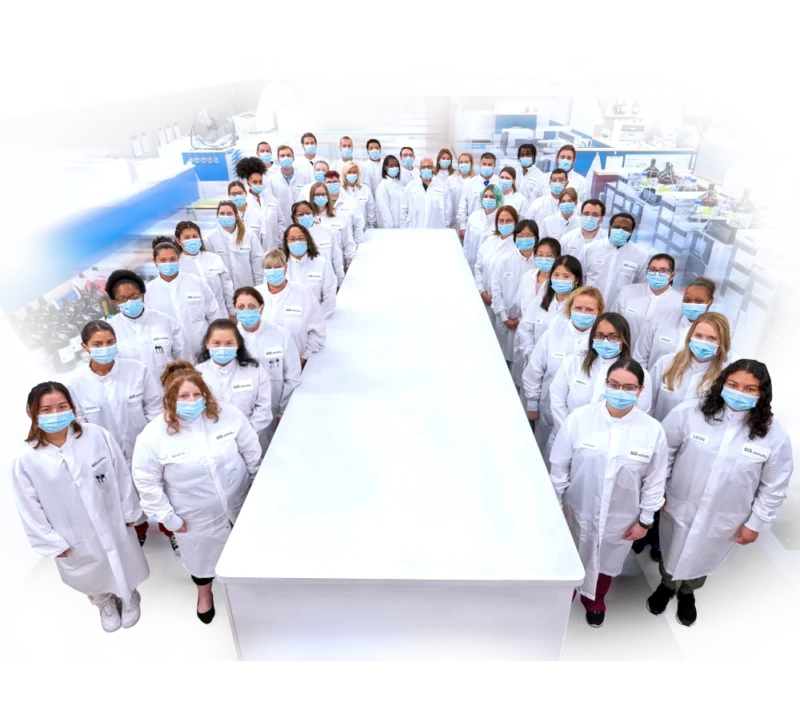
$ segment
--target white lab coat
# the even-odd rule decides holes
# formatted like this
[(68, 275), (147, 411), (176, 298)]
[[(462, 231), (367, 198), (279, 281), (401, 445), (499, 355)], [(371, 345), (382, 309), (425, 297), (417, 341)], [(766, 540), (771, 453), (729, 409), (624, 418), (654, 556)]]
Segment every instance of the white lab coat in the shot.
[[(519, 164), (517, 167), (517, 186), (520, 192), (525, 196), (530, 204), (539, 197), (539, 187), (545, 174), (534, 165), (529, 167), (527, 173), (523, 173), (523, 170)], [(547, 177), (549, 183), (549, 174)]]
[(364, 218), (358, 211), (356, 207), (357, 200), (351, 194), (347, 194), (340, 192), (339, 196), (334, 199), (334, 211), (337, 216), (341, 213), (347, 215), (351, 218), (352, 232), (352, 236), (354, 243), (353, 250), (353, 256), (358, 245), (364, 241), (366, 222)]
[(667, 447), (663, 429), (659, 423), (635, 407), (620, 420), (609, 415), (605, 401), (599, 401), (580, 408), (570, 415), (557, 435), (551, 454), (551, 481), (561, 504), (585, 571), (585, 579), (578, 592), (590, 599), (594, 599), (599, 573), (614, 577), (620, 574), (632, 543), (622, 537), (635, 522), (652, 523), (654, 513), (662, 506), (667, 469)]
[(345, 182), (344, 173), (344, 166), (350, 162), (354, 162), (359, 168), (359, 173), (363, 175), (363, 163), (356, 161), (352, 158), (349, 160), (345, 160), (340, 156), (334, 163), (331, 167), (332, 170), (338, 172), (342, 181), (342, 186), (344, 186), (344, 180)]
[[(481, 245), (478, 251), (474, 269), (474, 274), (477, 288), (479, 293), (486, 292), (491, 294), (492, 288), (492, 276), (497, 262), (502, 260), (505, 254), (517, 251), (513, 239), (513, 235), (509, 235), (505, 240), (496, 234), (491, 234)], [(495, 314), (490, 305), (485, 305), (490, 322), (495, 326)]]
[(191, 421), (179, 420), (180, 432), (170, 434), (163, 414), (147, 425), (137, 441), (134, 451), (132, 472), (143, 510), (172, 531), (176, 531), (185, 521), (187, 529), (185, 533), (175, 533), (181, 552), (182, 564), (191, 575), (198, 578), (215, 577), (215, 567), (261, 462), (262, 451), (257, 435), (244, 414), (232, 405), (222, 403), (217, 422), (203, 415)]
[[(505, 251), (495, 264), (492, 272), (491, 287), (490, 291), (492, 298), (491, 308), (495, 314), (495, 331), (506, 361), (512, 362), (516, 331), (510, 329), (503, 323), (510, 318), (521, 318), (522, 310), (519, 302), (520, 294), (520, 281), (525, 273), (536, 267), (534, 255), (526, 259), (514, 245), (514, 251)], [(509, 238), (507, 241), (513, 242), (513, 238)]]
[(499, 183), (499, 177), (495, 174), (487, 180), (478, 174), (469, 179), (462, 182), (462, 188), (459, 200), (456, 220), (459, 229), (465, 229), (468, 220), (474, 211), (482, 210), (482, 196), (489, 184), (497, 186)]
[(150, 305), (161, 312), (174, 316), (183, 329), (187, 337), (190, 351), (193, 356), (200, 350), (204, 336), (210, 322), (218, 318), (227, 318), (225, 311), (219, 307), (208, 285), (196, 275), (179, 273), (170, 283), (159, 276), (147, 284), (147, 300)]
[(531, 219), (535, 221), (540, 230), (540, 238), (547, 236), (544, 232), (544, 223), (547, 218), (558, 211), (558, 199), (553, 197), (548, 191), (547, 195), (540, 197), (534, 201), (530, 202), (527, 207), (524, 219)]
[(759, 532), (773, 521), (786, 495), (787, 486), (794, 468), (790, 437), (774, 419), (767, 437), (750, 439), (746, 422), (747, 412), (734, 412), (725, 406), (721, 421), (709, 424), (699, 410), (699, 401), (691, 400), (681, 404), (668, 415), (663, 424), (669, 450), (670, 477), (666, 487), (666, 502), (660, 516), (660, 541), (666, 571), (677, 581), (689, 580), (709, 575), (718, 568), (736, 546), (735, 540), (742, 525)]
[(403, 166), (401, 161), (400, 175), (399, 173), (399, 180), (402, 187), (406, 187), (411, 181), (420, 179), (420, 172), (417, 167), (413, 167), (409, 170)]
[(475, 177), (473, 176), (464, 177), (458, 172), (457, 172), (447, 178), (446, 183), (450, 191), (451, 201), (451, 228), (455, 229), (458, 231), (466, 228), (466, 220), (462, 223), (459, 222), (459, 207), (465, 186)]
[(516, 191), (503, 195), (503, 206), (510, 206), (515, 208), (520, 218), (523, 217), (524, 213), (527, 209), (528, 202), (524, 195), (517, 191)]
[(201, 251), (194, 255), (190, 255), (183, 251), (179, 259), (179, 272), (187, 274), (192, 274), (202, 279), (210, 288), (221, 310), (226, 311), (228, 316), (233, 315), (235, 311), (233, 300), (234, 289), (230, 273), (220, 255), (210, 251)]
[(479, 249), (486, 239), (495, 232), (496, 210), (493, 210), (487, 215), (485, 210), (481, 208), (473, 212), (469, 217), (463, 242), (463, 250), (471, 270), (473, 272)]
[(272, 323), (286, 329), (294, 340), (301, 359), (308, 359), (312, 354), (320, 351), (325, 345), (326, 337), (325, 318), (319, 302), (307, 287), (287, 281), (286, 286), (278, 294), (271, 294), (266, 283), (256, 286), (264, 300), (263, 318)]
[[(523, 311), (514, 339), (512, 367), (512, 377), (517, 387), (522, 386), (522, 373), (529, 360), (535, 345), (547, 330), (558, 319), (564, 322), (569, 321), (562, 312), (567, 300), (559, 303), (555, 294), (546, 311), (540, 306), (547, 290), (546, 282), (539, 287), (538, 292)], [(523, 278), (530, 276), (535, 277), (538, 272), (529, 272)]]
[(248, 201), (261, 215), (259, 240), (262, 248), (262, 255), (272, 249), (281, 248), (283, 235), (286, 228), (287, 222), (280, 205), (270, 190), (270, 194), (262, 193), (260, 200), (252, 195), (248, 196)]
[(608, 241), (593, 242), (585, 248), (583, 265), (584, 275), (584, 284), (598, 288), (604, 297), (606, 306), (612, 306), (619, 292), (622, 288), (631, 284), (646, 282), (648, 255), (643, 248), (629, 241), (624, 246), (617, 248)]
[(385, 229), (400, 228), (402, 221), (402, 207), (405, 196), (404, 188), (398, 179), (387, 178), (379, 183), (376, 193), (376, 215), (377, 227)]
[(310, 230), (309, 230), (320, 254), (328, 260), (331, 264), (338, 286), (340, 286), (344, 278), (344, 264), (341, 243), (334, 240), (331, 228), (327, 225), (322, 224), (319, 217), (315, 217), (315, 221)]
[(318, 215), (322, 224), (330, 229), (333, 241), (338, 242), (342, 252), (345, 270), (349, 268), (357, 249), (357, 242), (355, 238), (357, 233), (356, 224), (360, 219), (352, 212), (348, 204), (341, 200), (336, 203), (333, 217), (328, 216), (326, 211)]
[(367, 160), (361, 165), (362, 175), (361, 179), (363, 184), (369, 187), (374, 196), (377, 200), (377, 191), (379, 186), (382, 181), (382, 176), (383, 158), (377, 161)]
[(662, 356), (678, 351), (684, 347), (686, 337), (692, 325), (680, 308), (661, 317), (657, 323), (647, 323), (634, 344), (633, 358), (646, 368), (652, 367)]
[[(330, 168), (331, 164), (324, 158), (316, 154), (310, 159), (303, 154), (294, 159), (293, 166), (295, 170), (295, 175), (299, 174), (306, 177), (310, 181), (313, 177), (313, 168), (316, 163), (322, 161), (326, 162)], [(280, 171), (278, 165), (278, 172)]]
[(271, 184), (272, 192), (277, 202), (284, 217), (288, 219), (291, 215), (291, 206), (296, 200), (300, 191), (303, 187), (312, 183), (313, 173), (305, 174), (299, 169), (295, 169), (294, 175), (289, 183), (286, 182), (284, 176), (280, 170), (269, 175), (269, 180)]
[(550, 387), (557, 372), (564, 360), (572, 355), (585, 356), (588, 346), (590, 330), (579, 331), (572, 321), (555, 323), (545, 332), (537, 343), (522, 373), (522, 391), (525, 401), (525, 411), (539, 411), (539, 419), (535, 424), (535, 437), (546, 464), (548, 460), (547, 452), (549, 436), (553, 425), (553, 420), (550, 404)]
[(246, 228), (258, 239), (259, 245), (259, 250), (263, 255), (263, 243), (262, 238), (265, 234), (264, 229), (264, 222), (265, 218), (258, 198), (251, 194), (248, 196), (246, 206), (239, 208), (240, 216)]
[[(76, 437), (72, 428), (68, 430), (66, 443), (60, 448), (48, 443), (35, 450), (32, 444), (26, 444), (17, 456), (12, 467), (12, 486), (17, 507), (29, 542), (36, 552), (55, 561), (63, 582), (90, 597), (110, 593), (129, 602), (134, 590), (149, 577), (149, 568), (133, 529), (124, 524), (136, 522), (142, 513), (127, 463), (118, 445), (107, 431), (99, 426), (84, 423), (82, 437)], [(65, 558), (56, 558), (68, 548), (69, 552)]]
[(632, 341), (634, 345), (649, 324), (657, 324), (663, 317), (681, 310), (682, 300), (682, 294), (670, 287), (663, 294), (655, 295), (648, 282), (624, 286), (618, 294), (610, 310), (620, 314), (626, 318), (630, 325)]
[(101, 426), (108, 431), (119, 445), (126, 461), (130, 466), (135, 440), (148, 422), (161, 413), (163, 392), (160, 382), (145, 365), (138, 361), (117, 357), (108, 375), (100, 376), (92, 371), (89, 363), (81, 367), (70, 380), (70, 390), (76, 406), (76, 417), (82, 423), (89, 423)]
[(232, 233), (223, 228), (218, 226), (204, 237), (204, 244), (207, 249), (216, 253), (221, 257), (229, 272), (235, 290), (243, 286), (254, 286), (262, 277), (262, 262), (264, 253), (259, 240), (251, 231), (245, 231), (241, 244), (237, 243), (238, 230), (235, 226)]
[(543, 224), (539, 224), (541, 238), (550, 237), (559, 240), (566, 233), (571, 231), (575, 228), (580, 226), (580, 218), (577, 212), (573, 212), (569, 218), (565, 218), (559, 210), (545, 218)]
[(426, 191), (423, 181), (420, 179), (410, 182), (405, 188), (404, 198), (401, 205), (401, 221), (403, 227), (431, 229), (442, 229), (450, 227), (452, 202), (446, 184), (432, 179)]
[[(568, 172), (568, 179), (566, 187), (570, 187), (576, 190), (578, 197), (578, 202), (579, 206), (583, 201), (590, 198), (586, 195), (590, 188), (586, 182), (585, 177), (572, 170)], [(550, 193), (549, 184), (550, 186), (550, 172), (542, 174), (537, 187), (533, 194), (536, 196), (532, 199), (538, 198)]]
[(109, 321), (115, 331), (120, 358), (137, 360), (144, 364), (158, 381), (168, 363), (183, 360), (192, 361), (191, 351), (184, 331), (177, 321), (170, 316), (153, 308), (149, 308), (145, 298), (145, 309), (139, 317), (132, 319), (121, 313), (113, 316)]
[(345, 198), (349, 199), (354, 210), (360, 217), (365, 228), (373, 228), (377, 226), (375, 202), (370, 187), (363, 185), (355, 188), (351, 187), (343, 188), (342, 193)]
[(313, 259), (307, 254), (300, 259), (290, 256), (287, 266), (287, 277), (290, 282), (302, 285), (309, 289), (319, 301), (326, 319), (333, 315), (336, 305), (337, 280), (330, 262), (324, 256), (320, 255)]
[[(699, 362), (693, 357), (679, 384), (675, 385), (673, 390), (669, 390), (664, 381), (664, 376), (673, 360), (680, 350), (672, 353), (663, 355), (655, 362), (650, 371), (653, 382), (653, 399), (650, 414), (659, 421), (663, 421), (673, 409), (685, 401), (697, 401), (700, 397), (698, 391), (706, 372), (711, 367), (711, 360), (704, 362)], [(727, 361), (723, 366), (727, 366)]]
[(608, 234), (607, 229), (599, 228), (594, 238), (587, 241), (584, 237), (582, 228), (580, 226), (563, 234), (560, 239), (561, 251), (561, 255), (571, 255), (580, 261), (582, 266), (584, 265), (585, 255), (586, 248), (593, 242), (607, 240)]

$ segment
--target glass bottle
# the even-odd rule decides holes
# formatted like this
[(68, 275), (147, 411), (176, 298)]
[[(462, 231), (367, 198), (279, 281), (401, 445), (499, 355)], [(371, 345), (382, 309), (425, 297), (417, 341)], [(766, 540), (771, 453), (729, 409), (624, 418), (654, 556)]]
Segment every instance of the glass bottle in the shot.
[(719, 203), (719, 198), (715, 189), (715, 183), (709, 183), (709, 189), (700, 197), (701, 207), (701, 221), (705, 222), (713, 218)]
[(665, 169), (658, 175), (657, 182), (657, 193), (662, 194), (676, 190), (678, 181), (674, 173), (672, 162), (666, 162)]
[(656, 159), (652, 157), (650, 165), (644, 172), (643, 187), (654, 189), (657, 183), (660, 172), (656, 166)]

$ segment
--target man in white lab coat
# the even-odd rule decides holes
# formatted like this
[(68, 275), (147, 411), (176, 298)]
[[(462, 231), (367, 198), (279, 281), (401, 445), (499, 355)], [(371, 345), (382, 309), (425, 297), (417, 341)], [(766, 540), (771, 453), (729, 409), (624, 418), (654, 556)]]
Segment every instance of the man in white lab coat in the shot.
[(567, 177), (567, 173), (563, 170), (555, 169), (550, 173), (548, 189), (547, 193), (530, 202), (524, 214), (524, 219), (530, 219), (535, 220), (541, 231), (544, 226), (545, 220), (552, 215), (558, 213), (559, 197), (566, 187)]
[(319, 161), (324, 159), (317, 154), (317, 139), (313, 133), (307, 132), (301, 136), (301, 145), (303, 149), (303, 153), (301, 157), (297, 158), (294, 162), (295, 168), (300, 170), (302, 174), (311, 175), (311, 168)]
[(348, 136), (343, 136), (339, 141), (340, 156), (334, 164), (332, 169), (342, 175), (345, 164), (353, 160), (354, 148), (352, 139)]
[(379, 185), (382, 180), (382, 166), (383, 164), (381, 156), (382, 149), (381, 144), (378, 139), (368, 139), (366, 146), (369, 160), (361, 165), (362, 177), (362, 183), (366, 184), (372, 192), (375, 198), (377, 195), (377, 190)]
[(499, 177), (495, 174), (497, 161), (494, 153), (486, 152), (481, 155), (480, 162), (477, 175), (464, 183), (462, 190), (457, 212), (457, 221), (460, 237), (464, 238), (466, 231), (466, 225), (470, 215), (481, 206), (482, 195), (488, 184), (499, 185)]
[(405, 197), (401, 209), (402, 223), (403, 227), (416, 228), (448, 228), (450, 224), (451, 206), (448, 187), (445, 182), (433, 179), (434, 163), (432, 158), (424, 157), (420, 164), (420, 179), (412, 180), (405, 188)]
[(601, 227), (606, 211), (606, 205), (599, 199), (590, 199), (583, 202), (581, 210), (580, 227), (565, 233), (560, 239), (562, 255), (571, 255), (583, 263), (585, 248), (592, 242), (607, 239), (608, 234), (606, 230)]
[(399, 182), (404, 187), (414, 179), (419, 178), (420, 174), (419, 170), (414, 167), (415, 155), (413, 148), (409, 147), (402, 147), (400, 153), (400, 164), (401, 168)]
[[(558, 152), (556, 159), (556, 168), (563, 170), (567, 173), (568, 186), (573, 187), (578, 193), (578, 198), (581, 202), (589, 198), (588, 193), (590, 189), (587, 184), (584, 176), (574, 171), (574, 167), (577, 154), (574, 146), (569, 144), (561, 147)], [(536, 198), (546, 194), (547, 188), (547, 180), (546, 176), (541, 179), (538, 189), (536, 193)]]
[(269, 175), (273, 193), (285, 218), (291, 216), (291, 205), (296, 201), (298, 194), (302, 187), (310, 182), (311, 172), (304, 172), (294, 166), (294, 154), (292, 148), (282, 144), (278, 149), (278, 162), (280, 166), (279, 171)]

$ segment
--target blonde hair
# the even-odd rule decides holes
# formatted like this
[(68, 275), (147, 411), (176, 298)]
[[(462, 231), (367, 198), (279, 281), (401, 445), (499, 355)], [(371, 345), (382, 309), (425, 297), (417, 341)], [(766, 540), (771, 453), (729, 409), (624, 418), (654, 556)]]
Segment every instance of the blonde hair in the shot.
[(353, 171), (357, 174), (357, 178), (356, 182), (354, 186), (357, 188), (362, 188), (361, 175), (360, 168), (356, 162), (351, 160), (347, 162), (343, 165), (342, 171), (342, 175), (346, 178), (347, 173)]
[[(467, 177), (471, 177), (475, 176), (474, 169), (474, 159), (470, 153), (463, 152), (458, 155), (458, 164), (462, 163), (461, 162), (461, 158), (464, 157), (469, 158), (470, 170), (468, 174)], [(459, 168), (459, 176), (462, 176), (461, 173)]]
[[(309, 192), (309, 201), (312, 206), (315, 216), (320, 216), (325, 209), (327, 216), (332, 217), (336, 215), (331, 205), (331, 199), (329, 190), (324, 182), (314, 182), (311, 186)], [(314, 202), (314, 198), (317, 187), (324, 187), (328, 201), (324, 208), (318, 207)]]
[(590, 286), (582, 286), (572, 292), (568, 297), (564, 306), (563, 312), (568, 319), (571, 315), (572, 309), (575, 300), (580, 296), (587, 295), (595, 299), (598, 304), (598, 316), (605, 312), (605, 303), (601, 292), (596, 287)]
[(662, 377), (662, 382), (669, 391), (674, 391), (676, 387), (682, 383), (685, 374), (690, 366), (693, 355), (690, 349), (689, 344), (695, 329), (701, 323), (707, 323), (714, 328), (719, 340), (719, 349), (710, 361), (701, 381), (697, 388), (697, 398), (702, 397), (721, 374), (723, 369), (726, 364), (731, 345), (730, 327), (727, 318), (720, 313), (708, 312), (703, 314), (694, 321), (690, 330), (686, 336), (684, 347), (676, 353)]
[(237, 205), (230, 200), (224, 200), (219, 203), (217, 211), (217, 216), (219, 216), (219, 207), (227, 206), (233, 209), (237, 233), (237, 238), (236, 243), (238, 247), (242, 245), (246, 228), (240, 216)]
[(455, 170), (453, 165), (454, 153), (450, 150), (446, 148), (442, 148), (439, 152), (437, 156), (436, 161), (435, 171), (437, 172), (441, 170), (439, 163), (445, 153), (450, 156), (451, 162), (450, 167), (444, 170), (450, 176), (454, 175)]
[(287, 262), (287, 258), (283, 251), (279, 249), (272, 249), (265, 254), (262, 263), (262, 268), (272, 268), (272, 262), (276, 261), (280, 262), (280, 266), (286, 266)]

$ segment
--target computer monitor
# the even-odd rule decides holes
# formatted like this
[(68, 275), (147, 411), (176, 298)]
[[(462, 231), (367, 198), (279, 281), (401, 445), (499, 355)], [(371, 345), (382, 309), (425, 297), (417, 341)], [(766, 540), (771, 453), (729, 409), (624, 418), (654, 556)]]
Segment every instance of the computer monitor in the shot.
[(725, 176), (732, 167), (748, 156), (748, 151), (741, 147), (715, 140), (703, 140), (698, 149), (693, 170), (693, 174), (698, 177), (721, 186), (724, 181)]

